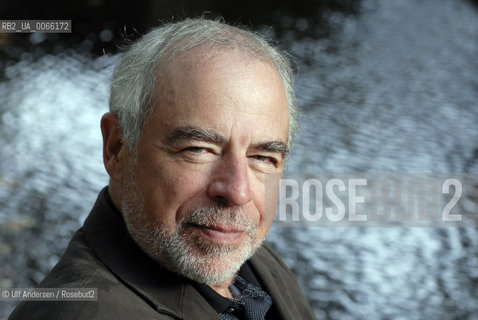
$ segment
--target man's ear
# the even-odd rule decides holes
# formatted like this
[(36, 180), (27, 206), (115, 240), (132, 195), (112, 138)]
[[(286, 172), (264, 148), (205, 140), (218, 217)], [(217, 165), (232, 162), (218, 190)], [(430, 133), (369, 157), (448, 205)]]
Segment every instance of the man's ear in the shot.
[(101, 120), (101, 128), (103, 139), (103, 159), (106, 170), (112, 179), (117, 182), (121, 182), (123, 174), (123, 169), (126, 164), (124, 159), (125, 155), (126, 147), (123, 143), (122, 139), (123, 135), (119, 125), (117, 116), (111, 113), (106, 113)]

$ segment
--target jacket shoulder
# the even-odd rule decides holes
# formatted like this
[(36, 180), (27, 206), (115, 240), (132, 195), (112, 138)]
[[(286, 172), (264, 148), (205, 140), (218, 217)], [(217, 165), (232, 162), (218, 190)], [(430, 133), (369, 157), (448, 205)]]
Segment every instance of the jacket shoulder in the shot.
[(96, 295), (93, 301), (24, 301), (20, 303), (10, 316), (8, 320), (42, 320), (51, 319), (66, 320), (75, 319), (79, 320), (106, 319), (133, 319), (137, 318), (174, 319), (168, 315), (156, 313), (155, 309), (119, 280), (97, 256), (87, 242), (83, 230), (79, 229), (75, 234), (61, 259), (37, 288), (50, 288), (54, 291), (64, 289), (73, 290), (77, 288), (95, 290)]

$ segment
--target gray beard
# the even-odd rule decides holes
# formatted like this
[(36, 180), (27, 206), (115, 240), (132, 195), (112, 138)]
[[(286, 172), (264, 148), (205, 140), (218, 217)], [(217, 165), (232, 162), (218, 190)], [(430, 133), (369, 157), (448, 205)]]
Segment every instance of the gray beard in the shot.
[[(247, 219), (243, 210), (239, 208), (230, 208), (219, 205), (199, 208), (187, 216), (179, 220), (175, 229), (169, 231), (166, 226), (156, 223), (149, 213), (143, 211), (143, 200), (134, 181), (130, 180), (122, 197), (122, 212), (130, 235), (142, 250), (161, 265), (173, 272), (200, 283), (211, 285), (220, 283), (234, 277), (244, 262), (250, 258), (262, 244), (263, 240), (256, 237), (257, 227)], [(207, 227), (216, 225), (231, 226), (245, 231), (246, 235), (239, 245), (222, 245), (209, 242), (194, 233), (188, 238), (186, 233), (187, 229), (191, 228), (191, 224)]]

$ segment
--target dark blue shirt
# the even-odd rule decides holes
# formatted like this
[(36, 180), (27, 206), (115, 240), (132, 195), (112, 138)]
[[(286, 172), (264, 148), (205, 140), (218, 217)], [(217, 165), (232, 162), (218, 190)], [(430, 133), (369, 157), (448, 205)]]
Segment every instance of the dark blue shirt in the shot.
[(222, 296), (208, 286), (203, 284), (195, 284), (197, 289), (216, 311), (223, 320), (254, 320), (277, 319), (275, 308), (271, 308), (272, 304), (272, 298), (262, 289), (260, 284), (249, 266), (246, 262), (241, 268), (233, 283), (230, 288), (232, 294), (234, 298), (230, 299)]

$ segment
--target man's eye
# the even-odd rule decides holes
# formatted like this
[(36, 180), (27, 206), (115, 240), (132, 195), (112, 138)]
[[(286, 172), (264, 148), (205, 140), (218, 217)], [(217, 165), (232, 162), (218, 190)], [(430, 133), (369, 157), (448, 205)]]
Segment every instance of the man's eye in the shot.
[(277, 160), (275, 158), (267, 156), (259, 155), (255, 155), (252, 157), (259, 161), (266, 163), (273, 164), (274, 166), (277, 162)]
[(206, 146), (191, 146), (187, 147), (183, 147), (178, 153), (183, 160), (190, 162), (197, 163), (201, 163), (213, 161), (217, 155), (214, 150), (210, 147)]
[(206, 151), (206, 149), (202, 147), (189, 147), (182, 150), (187, 151), (193, 153), (202, 153)]

